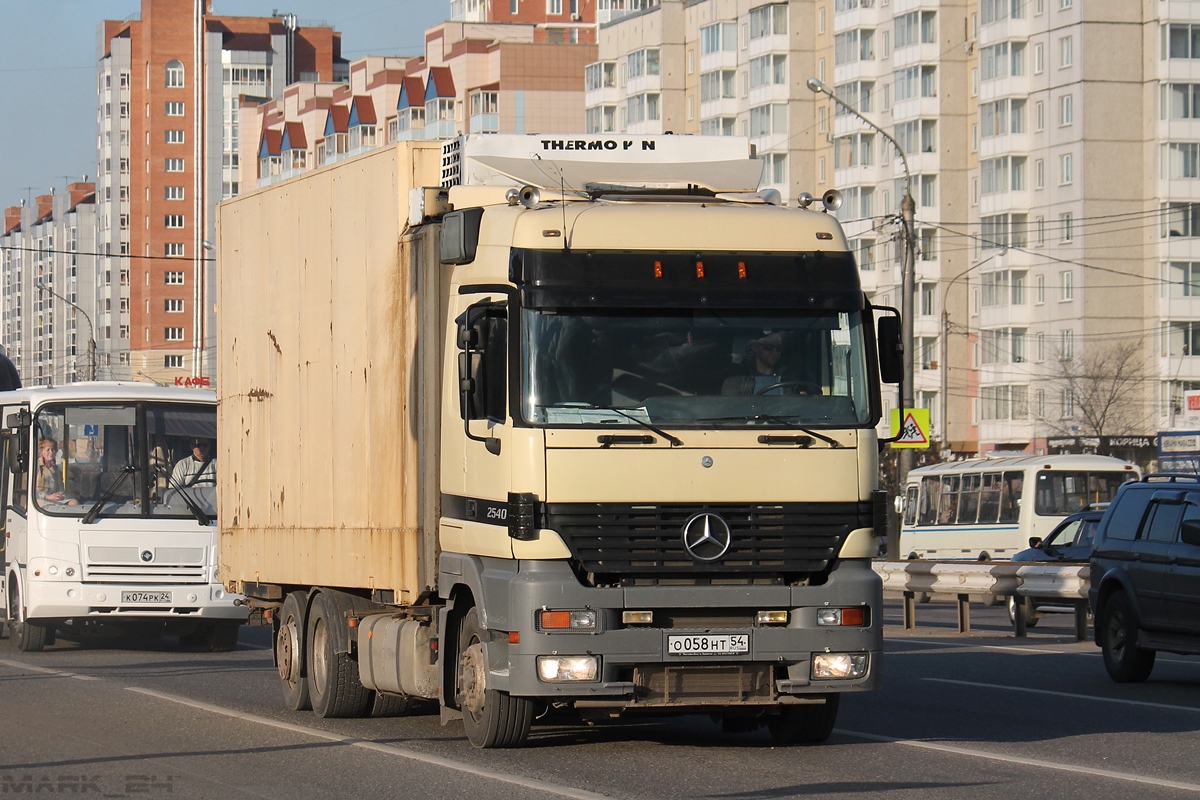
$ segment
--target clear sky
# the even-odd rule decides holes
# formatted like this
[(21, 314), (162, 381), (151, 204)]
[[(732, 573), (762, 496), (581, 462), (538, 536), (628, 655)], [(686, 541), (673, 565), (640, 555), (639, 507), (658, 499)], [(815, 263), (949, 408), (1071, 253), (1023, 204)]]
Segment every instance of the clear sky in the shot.
[[(141, 0), (3, 0), (4, 21), (0, 26), (0, 82), (5, 112), (0, 117), (0, 208), (11, 206), (40, 194), (64, 190), (67, 182), (95, 178), (95, 76), (97, 24), (104, 19), (124, 19), (141, 12)], [(213, 12), (226, 15), (266, 16), (275, 11), (295, 13), (301, 21), (324, 21), (342, 33), (342, 55), (350, 61), (365, 55), (417, 55), (423, 51), (423, 30), (449, 17), (449, 0), (344, 0), (337, 2), (310, 0), (213, 0)]]

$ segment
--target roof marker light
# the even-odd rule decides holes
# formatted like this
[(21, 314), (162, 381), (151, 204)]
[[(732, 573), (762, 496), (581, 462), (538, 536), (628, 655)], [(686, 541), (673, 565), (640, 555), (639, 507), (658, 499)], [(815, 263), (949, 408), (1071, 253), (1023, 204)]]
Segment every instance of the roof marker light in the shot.
[(699, 279), (703, 279), (705, 276), (704, 263), (698, 259), (695, 264), (696, 272), (696, 277)]

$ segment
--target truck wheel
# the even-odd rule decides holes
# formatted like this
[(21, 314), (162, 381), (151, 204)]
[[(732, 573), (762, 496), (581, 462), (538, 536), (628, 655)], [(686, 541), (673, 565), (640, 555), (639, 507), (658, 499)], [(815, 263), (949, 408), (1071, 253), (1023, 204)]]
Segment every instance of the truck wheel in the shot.
[(1136, 647), (1137, 624), (1128, 600), (1122, 591), (1109, 596), (1101, 609), (1099, 631), (1103, 639), (1101, 645), (1105, 666), (1110, 676), (1114, 681), (1122, 683), (1142, 682), (1149, 677), (1155, 662), (1156, 652)]
[(410, 696), (388, 695), (376, 692), (370, 712), (370, 717), (397, 717), (406, 716), (413, 713), (418, 704), (418, 699)]
[(303, 711), (312, 709), (307, 678), (302, 674), (303, 656), (304, 650), (302, 645), (304, 594), (299, 592), (292, 592), (286, 597), (279, 615), (280, 626), (275, 639), (275, 653), (285, 706), (292, 711)]
[(364, 717), (371, 705), (371, 693), (360, 682), (357, 662), (347, 653), (337, 653), (334, 649), (334, 637), (330, 626), (344, 624), (335, 604), (322, 593), (314, 600), (309, 616), (307, 657), (309, 693), (313, 710), (322, 718)]
[(9, 597), (9, 635), (15, 647), (22, 652), (37, 652), (43, 650), (47, 643), (48, 635), (48, 630), (45, 626), (25, 620), (22, 601), (16, 581), (12, 579)]
[(473, 608), (463, 618), (459, 635), (456, 678), (456, 699), (462, 712), (466, 736), (473, 746), (483, 748), (519, 747), (525, 745), (532, 723), (534, 703), (526, 698), (511, 697), (508, 693), (487, 688), (487, 667), (483, 644), (486, 633), (479, 623), (477, 610)]
[(772, 737), (777, 743), (786, 745), (801, 744), (816, 744), (824, 742), (831, 734), (837, 717), (840, 694), (830, 694), (825, 697), (825, 704), (786, 705), (781, 707), (779, 715), (770, 718), (767, 723), (768, 729)]

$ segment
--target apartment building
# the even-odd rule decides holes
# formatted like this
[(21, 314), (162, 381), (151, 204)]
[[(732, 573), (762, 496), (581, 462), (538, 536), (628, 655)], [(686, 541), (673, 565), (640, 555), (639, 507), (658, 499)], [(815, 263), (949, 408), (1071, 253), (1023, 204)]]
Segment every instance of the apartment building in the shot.
[[(38, 196), (33, 203), (6, 208), (4, 229), (0, 239), (0, 290), (4, 296), (0, 311), (0, 327), (8, 354), (27, 385), (50, 385), (84, 379), (93, 373), (89, 343), (103, 332), (94, 327), (97, 301), (95, 276), (108, 268), (105, 257), (96, 257), (96, 221), (95, 184), (85, 181), (68, 183), (65, 192)], [(101, 370), (95, 377), (108, 377)]]
[[(206, 243), (214, 240), (215, 203), (238, 194), (243, 184), (238, 106), (241, 96), (278, 97), (293, 81), (346, 80), (346, 63), (340, 59), (340, 35), (324, 23), (303, 24), (291, 14), (269, 18), (213, 16), (204, 0), (143, 0), (140, 14), (127, 20), (102, 22), (99, 27), (97, 82), (97, 205), (99, 250), (112, 255), (99, 276), (96, 317), (102, 374), (121, 378), (140, 377), (162, 383), (210, 383), (215, 375), (215, 263)], [(250, 164), (252, 186), (257, 164)]]
[(260, 131), (257, 141), (242, 138), (241, 163), (252, 157), (258, 161), (258, 185), (266, 185), (394, 141), (446, 138), (462, 133), (523, 133), (580, 131), (584, 124), (583, 86), (584, 66), (596, 59), (596, 45), (538, 41), (538, 24), (450, 21), (427, 29), (425, 52), (417, 57), (368, 57), (351, 62), (346, 83), (300, 82), (286, 88), (279, 100), (262, 102), (242, 97), (240, 125)]

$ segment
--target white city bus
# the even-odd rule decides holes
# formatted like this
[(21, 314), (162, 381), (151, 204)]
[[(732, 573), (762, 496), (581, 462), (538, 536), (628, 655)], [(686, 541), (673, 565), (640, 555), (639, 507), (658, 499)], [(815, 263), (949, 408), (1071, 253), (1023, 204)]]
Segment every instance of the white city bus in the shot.
[(247, 613), (220, 584), (217, 573), (218, 538), (215, 475), (216, 400), (213, 392), (136, 383), (92, 382), (0, 392), (0, 419), (3, 423), (0, 495), (4, 499), (3, 584), (9, 634), (20, 651), (34, 651), (54, 642), (56, 634), (81, 635), (96, 628), (151, 635), (179, 635), (182, 645), (213, 650), (232, 650)]
[(901, 557), (940, 560), (1003, 560), (1028, 547), (1030, 537), (1044, 537), (1066, 516), (1094, 503), (1110, 501), (1122, 483), (1140, 478), (1140, 470), (1133, 464), (1111, 457), (1088, 455), (1063, 455), (1041, 456), (1024, 455), (981, 458), (916, 468), (908, 474), (899, 549)]

